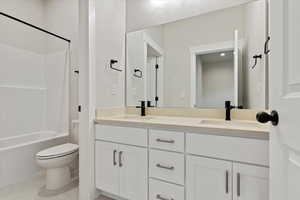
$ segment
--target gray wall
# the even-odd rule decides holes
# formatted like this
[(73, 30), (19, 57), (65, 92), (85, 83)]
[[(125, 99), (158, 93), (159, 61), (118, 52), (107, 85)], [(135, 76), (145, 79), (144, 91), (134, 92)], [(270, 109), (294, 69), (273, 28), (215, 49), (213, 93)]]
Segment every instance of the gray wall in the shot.
[(215, 62), (203, 63), (201, 64), (202, 72), (202, 86), (201, 91), (202, 89), (201, 95), (198, 95), (197, 106), (204, 108), (220, 108), (224, 107), (224, 101), (227, 100), (234, 101), (234, 83), (233, 79), (234, 75), (234, 64), (232, 59), (227, 61)]
[(164, 81), (165, 89), (164, 87), (165, 94), (164, 101), (165, 105), (171, 106), (190, 107), (190, 56), (190, 47), (199, 46), (207, 44), (212, 44), (227, 41), (233, 41), (234, 37), (234, 30), (238, 29), (240, 33), (240, 38), (243, 38), (244, 34), (244, 5), (232, 8), (226, 9), (187, 19), (164, 25), (164, 40), (165, 62)]
[[(264, 43), (266, 39), (266, 26), (265, 28), (266, 20), (264, 17), (266, 14), (265, 0), (260, 0), (247, 5), (245, 8), (245, 34), (246, 44), (245, 49), (244, 70), (244, 103), (247, 108), (263, 109), (265, 108), (266, 96), (265, 97), (267, 84), (266, 83), (266, 58), (263, 51), (264, 49)], [(263, 59), (258, 61), (258, 63), (254, 70), (250, 67), (255, 63), (252, 57), (256, 54), (263, 54)]]
[[(125, 68), (125, 11), (126, 13), (125, 4), (125, 0), (103, 0), (99, 1), (96, 1), (96, 62), (96, 107), (119, 107), (124, 106), (125, 100), (124, 96), (125, 92), (124, 82)], [(109, 62), (111, 58), (120, 61), (114, 66), (122, 69), (122, 72), (114, 71), (109, 68)]]

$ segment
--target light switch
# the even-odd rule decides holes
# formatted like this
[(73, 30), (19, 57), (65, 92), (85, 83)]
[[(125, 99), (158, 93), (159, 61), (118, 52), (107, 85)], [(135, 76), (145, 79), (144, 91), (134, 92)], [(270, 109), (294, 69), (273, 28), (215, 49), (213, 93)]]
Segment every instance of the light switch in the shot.
[(112, 85), (111, 94), (113, 95), (117, 95), (117, 85), (115, 84)]

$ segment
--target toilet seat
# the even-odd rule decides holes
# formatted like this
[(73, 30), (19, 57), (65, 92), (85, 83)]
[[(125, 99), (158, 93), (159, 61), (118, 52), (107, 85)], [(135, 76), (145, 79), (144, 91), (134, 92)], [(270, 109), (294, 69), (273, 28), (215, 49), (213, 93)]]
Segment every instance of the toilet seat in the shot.
[(77, 144), (65, 143), (67, 144), (64, 144), (52, 147), (39, 152), (39, 153), (36, 154), (36, 158), (42, 160), (57, 158), (69, 155), (74, 153), (78, 151), (79, 147)]

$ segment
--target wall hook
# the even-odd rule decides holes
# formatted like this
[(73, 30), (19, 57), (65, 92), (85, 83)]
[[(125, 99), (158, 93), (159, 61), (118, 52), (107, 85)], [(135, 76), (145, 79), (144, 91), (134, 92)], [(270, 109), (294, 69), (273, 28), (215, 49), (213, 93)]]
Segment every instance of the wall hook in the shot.
[(141, 70), (139, 69), (134, 69), (134, 74), (132, 75), (138, 78), (142, 78), (143, 76), (143, 74)]
[(254, 54), (253, 59), (255, 59), (255, 63), (252, 67), (253, 70), (256, 66), (258, 61), (256, 60), (261, 59), (262, 59), (262, 54), (258, 54), (260, 55), (255, 55)]
[(114, 64), (118, 63), (118, 61), (113, 59), (111, 59), (110, 62), (110, 68), (116, 71), (122, 72), (121, 71), (123, 70), (113, 67)]
[(266, 55), (270, 53), (270, 50), (268, 49), (268, 45), (270, 41), (271, 37), (269, 35), (265, 43), (264, 50), (264, 54)]

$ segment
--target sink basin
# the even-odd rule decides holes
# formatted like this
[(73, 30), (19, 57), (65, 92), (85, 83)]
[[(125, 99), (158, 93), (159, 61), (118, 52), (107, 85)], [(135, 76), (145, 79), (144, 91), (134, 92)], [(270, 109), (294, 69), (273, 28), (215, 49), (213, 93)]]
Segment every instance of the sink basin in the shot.
[(118, 119), (133, 120), (149, 120), (154, 118), (149, 116), (144, 116), (130, 115), (124, 115), (126, 116), (121, 116), (117, 117)]
[(203, 120), (199, 123), (206, 125), (224, 126), (232, 126), (246, 128), (266, 128), (267, 126), (263, 124), (257, 123), (259, 122), (245, 121), (240, 121), (234, 120), (230, 121), (220, 120), (213, 120), (207, 119), (209, 120)]

